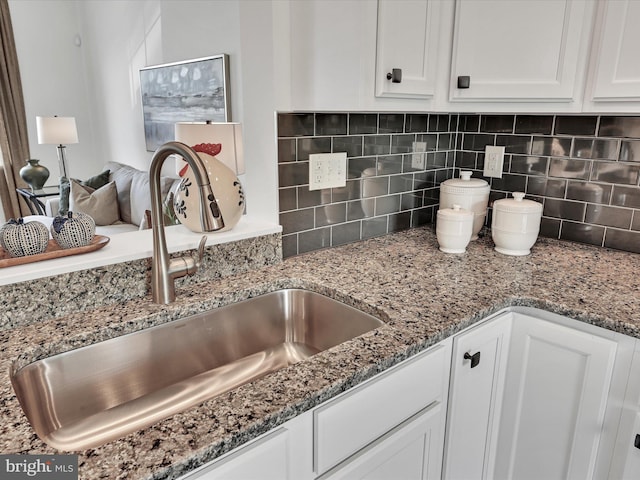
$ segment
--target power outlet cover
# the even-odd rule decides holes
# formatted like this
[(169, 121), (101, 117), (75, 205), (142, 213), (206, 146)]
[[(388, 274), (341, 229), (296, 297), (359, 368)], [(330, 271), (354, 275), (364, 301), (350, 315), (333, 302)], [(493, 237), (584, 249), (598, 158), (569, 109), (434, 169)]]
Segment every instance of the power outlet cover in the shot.
[(483, 174), (485, 177), (502, 178), (503, 169), (505, 146), (492, 146), (488, 145), (485, 147), (484, 170)]
[(318, 190), (322, 189), (342, 187), (346, 186), (347, 156), (346, 152), (336, 152), (338, 153), (309, 154), (309, 190)]
[(427, 145), (426, 142), (421, 142), (413, 142), (413, 149), (411, 167), (418, 170), (424, 170), (426, 167), (426, 149)]

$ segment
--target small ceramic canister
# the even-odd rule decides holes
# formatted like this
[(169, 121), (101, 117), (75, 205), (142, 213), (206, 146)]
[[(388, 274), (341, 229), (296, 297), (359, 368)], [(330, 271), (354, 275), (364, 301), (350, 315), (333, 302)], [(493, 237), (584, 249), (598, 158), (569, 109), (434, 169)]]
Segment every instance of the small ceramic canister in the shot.
[(493, 205), (493, 213), (491, 233), (495, 246), (495, 250), (506, 255), (520, 256), (529, 254), (531, 247), (535, 244), (540, 228), (543, 206), (538, 202), (524, 199), (525, 194), (521, 192), (514, 192), (512, 199), (508, 198), (496, 200)]
[(472, 171), (461, 171), (459, 179), (450, 179), (441, 183), (440, 188), (440, 197), (439, 201), (441, 209), (451, 208), (455, 204), (459, 205), (463, 208), (474, 213), (474, 221), (471, 241), (478, 238), (478, 234), (484, 225), (486, 216), (490, 190), (490, 186), (485, 180), (477, 178), (471, 178)]
[(452, 208), (440, 209), (437, 213), (436, 234), (440, 250), (446, 253), (464, 253), (471, 239), (472, 235), (474, 217), (474, 213), (468, 210), (463, 209), (457, 204)]

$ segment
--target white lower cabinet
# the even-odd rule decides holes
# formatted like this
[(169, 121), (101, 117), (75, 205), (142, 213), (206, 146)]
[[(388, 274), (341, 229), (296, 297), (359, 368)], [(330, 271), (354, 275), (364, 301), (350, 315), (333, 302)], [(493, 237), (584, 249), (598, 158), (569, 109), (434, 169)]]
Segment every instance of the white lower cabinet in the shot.
[(433, 404), (377, 440), (359, 453), (354, 455), (320, 478), (322, 480), (387, 480), (391, 479), (414, 480), (441, 479), (443, 414), (444, 406), (437, 401)]
[(447, 437), (444, 470), (446, 478), (463, 480), (488, 478), (487, 474), (495, 449), (496, 436), (506, 369), (511, 325), (511, 314), (503, 314), (491, 320), (473, 328), (454, 338), (451, 373), (448, 417), (447, 422)]
[(339, 479), (420, 480), (445, 478), (450, 480), (503, 479), (637, 479), (640, 465), (640, 340), (553, 314), (524, 307), (512, 307), (485, 320), (282, 425), (271, 432), (181, 478), (185, 480), (206, 479), (267, 479), (318, 480)]
[(626, 435), (622, 436), (624, 443), (624, 448), (626, 451), (626, 455), (624, 459), (609, 478), (626, 479), (632, 480), (637, 479), (640, 471), (640, 408), (639, 406), (634, 420), (630, 425), (632, 426), (631, 431), (632, 431), (631, 435)]
[[(617, 440), (623, 401), (627, 388), (633, 350), (636, 340), (595, 326), (538, 310), (516, 307), (456, 336), (454, 341), (443, 478), (455, 480), (478, 479), (625, 479), (612, 465), (621, 463), (612, 454)], [(619, 456), (627, 458), (632, 428), (627, 429), (623, 447), (618, 448)], [(478, 365), (471, 369), (471, 359), (465, 361), (464, 354), (472, 358), (476, 352), (482, 352)]]
[[(400, 368), (394, 368), (369, 382), (330, 401), (314, 410), (314, 470), (316, 474), (321, 475), (341, 462), (359, 452), (408, 419), (428, 406), (436, 404), (446, 405), (451, 341), (447, 342), (415, 357), (402, 364)], [(444, 408), (437, 411), (442, 414), (438, 417), (442, 423), (442, 435), (438, 442), (442, 449), (445, 416)]]
[(230, 480), (301, 480), (311, 477), (309, 473), (309, 466), (311, 462), (310, 440), (311, 436), (311, 418), (309, 414), (304, 414), (286, 423), (246, 445), (241, 447), (187, 475), (183, 476), (181, 480), (215, 480), (219, 479)]
[(568, 479), (585, 480), (593, 477), (617, 351), (617, 341), (597, 336), (577, 325), (573, 328), (521, 314), (514, 314), (509, 363), (502, 409), (494, 478), (541, 479)]
[(621, 413), (619, 427), (616, 432), (614, 451), (610, 463), (605, 463), (604, 470), (609, 472), (606, 478), (620, 480), (634, 480), (640, 477), (640, 342), (637, 342), (625, 395), (621, 405)]
[[(183, 477), (182, 480), (250, 480), (255, 479), (302, 480), (320, 478), (440, 479), (441, 473), (452, 339), (448, 339), (440, 343), (280, 426), (271, 432)], [(398, 471), (398, 475), (389, 474)]]
[(259, 479), (289, 479), (288, 466), (287, 444), (289, 439), (289, 433), (285, 428), (280, 428), (263, 439), (241, 449), (237, 452), (207, 469), (197, 472), (187, 478), (205, 480), (221, 478), (238, 480)]

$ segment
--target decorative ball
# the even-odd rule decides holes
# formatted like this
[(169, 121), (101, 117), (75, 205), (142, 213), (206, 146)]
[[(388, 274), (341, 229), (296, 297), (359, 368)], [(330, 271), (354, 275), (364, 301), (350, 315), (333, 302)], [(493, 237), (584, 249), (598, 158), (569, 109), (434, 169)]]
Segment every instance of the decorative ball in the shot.
[(36, 221), (32, 221), (25, 223), (23, 218), (19, 218), (18, 220), (12, 219), (0, 229), (0, 234), (1, 238), (0, 243), (5, 250), (13, 257), (21, 257), (43, 253), (47, 248), (49, 240), (49, 233), (47, 227), (43, 223)]
[[(244, 195), (241, 184), (233, 171), (213, 156), (203, 151), (209, 144), (204, 144), (193, 147), (205, 164), (213, 192), (223, 219), (226, 226), (217, 231), (226, 231), (231, 229), (238, 223), (244, 211)], [(203, 232), (200, 220), (200, 199), (197, 184), (192, 170), (189, 165), (181, 174), (182, 179), (174, 196), (173, 204), (176, 217), (181, 223), (194, 232)]]
[(95, 220), (90, 216), (80, 212), (75, 212), (69, 211), (66, 216), (56, 216), (51, 226), (51, 232), (52, 236), (63, 249), (74, 248), (85, 246), (91, 243), (95, 235)]

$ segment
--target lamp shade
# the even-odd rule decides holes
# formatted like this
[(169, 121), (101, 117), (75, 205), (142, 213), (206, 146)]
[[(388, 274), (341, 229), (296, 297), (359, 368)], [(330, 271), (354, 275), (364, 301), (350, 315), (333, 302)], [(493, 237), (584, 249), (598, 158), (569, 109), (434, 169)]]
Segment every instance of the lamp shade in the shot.
[(78, 143), (78, 138), (75, 117), (45, 117), (37, 116), (36, 121), (38, 140), (38, 144), (53, 144), (62, 145)]
[[(199, 144), (206, 143), (221, 144), (222, 148), (220, 153), (216, 155), (216, 158), (223, 163), (237, 174), (241, 174), (245, 173), (243, 153), (242, 132), (241, 123), (221, 122), (216, 123), (180, 122), (175, 124), (175, 140), (183, 143), (191, 147)], [(180, 170), (183, 164), (179, 161), (178, 170)]]

